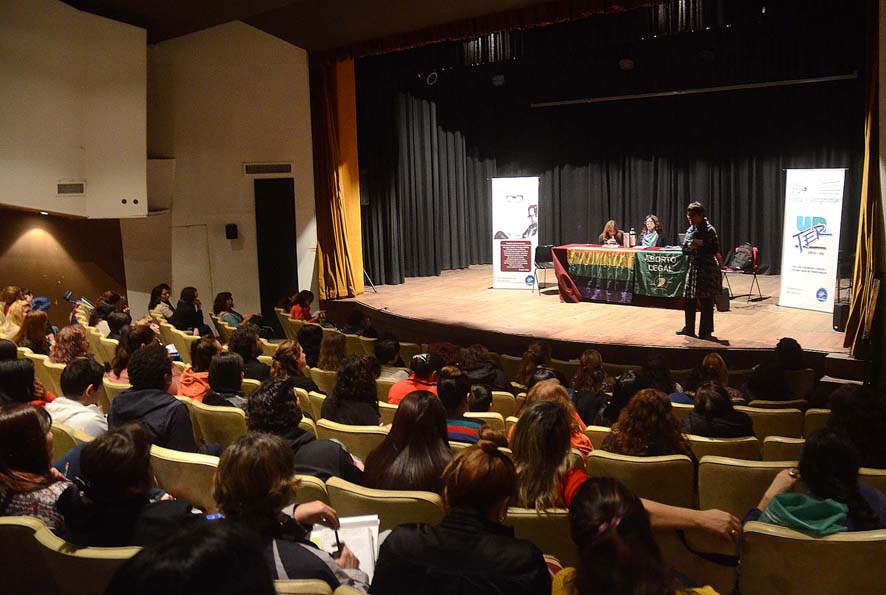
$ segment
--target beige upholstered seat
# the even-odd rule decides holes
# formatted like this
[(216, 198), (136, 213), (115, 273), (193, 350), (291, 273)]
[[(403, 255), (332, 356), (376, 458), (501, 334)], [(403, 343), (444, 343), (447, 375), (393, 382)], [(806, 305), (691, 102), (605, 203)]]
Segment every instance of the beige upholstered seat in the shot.
[(46, 528), (43, 522), (34, 517), (16, 516), (0, 517), (0, 551), (2, 555), (2, 592), (6, 595), (55, 595), (59, 592), (50, 572), (36, 571), (35, 566), (41, 565), (42, 549), (35, 536), (36, 532)]
[(298, 403), (299, 407), (304, 415), (309, 416), (312, 420), (315, 419), (310, 401), (310, 398), (307, 391), (303, 388), (295, 387), (294, 390)]
[(283, 331), (286, 338), (291, 340), (295, 340), (297, 338), (294, 336), (290, 336), (291, 330), (287, 320), (289, 317), (288, 312), (280, 308), (274, 308), (274, 311), (281, 328)]
[(319, 439), (337, 439), (346, 447), (351, 454), (365, 460), (366, 456), (383, 441), (388, 432), (387, 428), (376, 426), (360, 426), (341, 424), (321, 418), (317, 423), (317, 434)]
[(512, 382), (516, 381), (519, 375), (522, 358), (504, 354), (500, 354), (500, 361), (501, 367), (505, 374), (508, 380)]
[(334, 595), (363, 595), (361, 591), (347, 585), (341, 585), (334, 591)]
[(859, 481), (886, 493), (886, 469), (862, 468), (859, 471)]
[(191, 407), (198, 424), (200, 434), (205, 442), (210, 444), (217, 443), (224, 447), (232, 443), (238, 438), (247, 433), (245, 412), (239, 408), (222, 406), (211, 406), (193, 400)]
[(609, 435), (611, 431), (609, 427), (601, 426), (591, 425), (586, 428), (586, 434), (590, 440), (595, 449), (602, 449), (602, 445), (605, 438)]
[(747, 413), (752, 418), (755, 435), (761, 440), (768, 436), (802, 437), (804, 418), (803, 411), (794, 408), (774, 409), (761, 409), (743, 406), (736, 406), (735, 410)]
[(224, 344), (228, 344), (235, 329), (220, 319), (212, 315), (212, 320), (215, 327), (218, 332), (220, 342)]
[(299, 580), (278, 580), (274, 581), (275, 591), (278, 595), (333, 595), (333, 591), (325, 581), (317, 579), (301, 579)]
[[(33, 354), (33, 351), (26, 347), (17, 346), (17, 359), (26, 359), (28, 354)], [(0, 311), (2, 311), (2, 308), (0, 308)]]
[(579, 364), (579, 360), (563, 360), (552, 358), (550, 365), (552, 369), (562, 374), (567, 381), (571, 383)]
[(276, 353), (280, 343), (275, 343), (262, 338), (259, 339), (262, 349), (262, 355), (268, 357), (273, 357)]
[(316, 439), (317, 434), (317, 430), (316, 423), (312, 419), (303, 416), (299, 424), (299, 428), (313, 434)]
[(160, 322), (159, 326), (161, 341), (166, 345), (172, 344), (175, 345), (173, 335), (174, 327), (167, 322)]
[(347, 356), (354, 355), (363, 355), (364, 351), (362, 345), (360, 335), (352, 334), (345, 334), (345, 347)]
[(762, 461), (798, 461), (800, 457), (805, 440), (801, 438), (792, 438), (777, 436), (767, 436), (763, 442), (762, 451)]
[(390, 404), (389, 403), (380, 401), (378, 404), (381, 421), (383, 424), (388, 425), (392, 424), (395, 416), (399, 406)]
[(64, 392), (61, 387), (61, 377), (66, 365), (59, 363), (52, 363), (47, 359), (42, 361), (42, 365), (46, 370), (46, 372), (51, 384), (45, 385), (46, 389), (58, 396), (64, 395)]
[(688, 436), (693, 453), (699, 461), (704, 456), (710, 455), (750, 460), (761, 460), (760, 440), (753, 436), (738, 438), (711, 438), (693, 435)]
[(200, 337), (194, 335), (177, 329), (172, 329), (172, 335), (173, 341), (178, 351), (182, 361), (188, 364), (192, 364), (190, 352), (191, 352), (191, 345), (200, 340)]
[(575, 566), (578, 561), (575, 545), (570, 536), (569, 521), (569, 512), (564, 509), (553, 509), (542, 512), (527, 508), (509, 507), (504, 524), (514, 528), (516, 538), (531, 540), (544, 554), (556, 557), (564, 566)]
[(603, 367), (606, 373), (607, 377), (615, 378), (628, 371), (639, 372), (642, 366), (634, 365), (629, 365), (615, 364), (604, 362)]
[(296, 478), (300, 481), (299, 486), (296, 491), (296, 505), (319, 500), (328, 504), (330, 503), (328, 493), (324, 482), (317, 477), (305, 475), (297, 475)]
[(886, 530), (840, 533), (817, 539), (784, 527), (758, 522), (748, 522), (744, 528), (740, 584), (740, 592), (758, 595), (806, 595), (811, 593), (854, 594), (883, 593), (886, 585), (886, 566), (882, 563), (886, 555)]
[(493, 430), (499, 432), (505, 432), (505, 421), (501, 414), (493, 412), (466, 412), (464, 415), (465, 418), (476, 420), (486, 424)]
[(205, 442), (202, 435), (194, 406), (195, 400), (185, 396), (177, 395), (176, 398), (185, 404), (189, 412), (189, 417), (191, 422), (193, 435), (195, 444), (199, 445)]
[(121, 384), (110, 382), (107, 378), (103, 378), (103, 384), (109, 409), (114, 399), (123, 392), (130, 389), (132, 385), (126, 384)]
[(363, 354), (368, 356), (375, 357), (375, 341), (378, 339), (360, 336), (359, 340), (363, 351)]
[(694, 409), (694, 405), (677, 403), (672, 403), (672, 410), (678, 421), (682, 423), (689, 415)]
[(25, 353), (27, 359), (31, 360), (34, 366), (34, 370), (35, 378), (42, 383), (47, 390), (53, 391), (58, 390), (53, 388), (54, 380), (44, 363), (48, 362), (48, 356), (32, 353)]
[(467, 443), (454, 441), (448, 441), (449, 445), (451, 450), (452, 450), (453, 454), (457, 454), (458, 452), (467, 448), (472, 445)]
[(105, 358), (104, 353), (100, 344), (101, 333), (94, 327), (82, 324), (86, 336), (90, 351), (100, 363), (109, 363)]
[(255, 379), (247, 378), (243, 378), (241, 382), (241, 391), (244, 397), (248, 397), (252, 392), (261, 386), (261, 381)]
[(515, 414), (517, 404), (514, 395), (509, 392), (501, 391), (491, 391), (492, 399), (492, 403), (490, 407), (490, 411), (500, 413), (504, 419)]
[(308, 395), (313, 419), (318, 422), (321, 418), (322, 407), (325, 400), (326, 396), (311, 390)]
[(752, 508), (756, 506), (776, 475), (783, 470), (794, 466), (794, 462), (753, 461), (707, 456), (700, 461), (698, 472), (698, 484), (699, 508), (704, 509), (716, 508), (731, 513), (741, 519)]
[(797, 370), (789, 370), (784, 372), (784, 377), (792, 395), (793, 399), (807, 399), (814, 389), (817, 377), (815, 370), (811, 368)]
[(830, 415), (830, 409), (821, 409), (813, 408), (806, 410), (803, 428), (803, 436), (808, 437), (817, 430), (826, 427), (829, 421)]
[(272, 367), (273, 363), (273, 356), (269, 355), (261, 355), (257, 356), (258, 361), (270, 367)]
[(99, 336), (98, 343), (99, 350), (102, 352), (102, 356), (106, 362), (111, 363), (114, 359), (119, 342), (117, 339), (111, 339)]
[(400, 342), (400, 356), (403, 362), (408, 366), (414, 356), (423, 352), (422, 345), (414, 342)]
[(326, 485), (332, 507), (336, 510), (340, 517), (377, 514), (380, 520), (380, 531), (391, 529), (403, 523), (437, 523), (443, 518), (443, 505), (440, 496), (431, 492), (378, 490), (363, 487), (346, 481), (337, 477), (330, 477)]
[(507, 435), (510, 436), (513, 427), (517, 425), (519, 418), (514, 416), (510, 416), (505, 419), (506, 431)]
[(377, 378), (375, 382), (376, 384), (376, 392), (378, 401), (387, 403), (389, 393), (392, 387), (399, 380)]
[(621, 455), (596, 449), (587, 456), (587, 472), (592, 476), (604, 476), (616, 478), (639, 496), (670, 505), (692, 508), (695, 502), (695, 470), (691, 459), (684, 455), (676, 455), (645, 457)]
[(750, 401), (746, 406), (763, 409), (781, 409), (794, 408), (804, 410), (808, 407), (808, 402), (804, 399), (795, 399), (791, 400), (776, 401), (766, 400), (756, 400)]
[(741, 369), (739, 370), (728, 370), (728, 376), (729, 386), (735, 388), (741, 388), (750, 378), (753, 372), (753, 369)]
[[(141, 550), (137, 547), (107, 548), (78, 548), (54, 535), (49, 529), (44, 527), (36, 531), (35, 536), (36, 540), (41, 546), (43, 564), (39, 567), (51, 575), (57, 587), (59, 595), (102, 595), (115, 572), (130, 558)], [(32, 561), (31, 570), (35, 569)]]
[(337, 379), (337, 373), (334, 371), (327, 371), (312, 367), (310, 370), (310, 378), (316, 383), (319, 390), (327, 395), (331, 395), (335, 387)]
[(150, 456), (152, 473), (158, 486), (178, 499), (188, 502), (208, 513), (215, 512), (217, 508), (212, 493), (215, 475), (219, 460), (218, 457), (193, 453), (186, 453), (152, 445)]
[(61, 459), (72, 449), (79, 444), (93, 440), (93, 436), (65, 425), (53, 422), (51, 428), (51, 432), (53, 436), (53, 464)]

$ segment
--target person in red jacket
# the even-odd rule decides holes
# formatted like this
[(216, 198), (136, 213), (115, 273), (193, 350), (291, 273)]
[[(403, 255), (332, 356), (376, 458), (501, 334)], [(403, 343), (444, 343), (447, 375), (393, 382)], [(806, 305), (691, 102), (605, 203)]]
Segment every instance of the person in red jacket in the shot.
[(398, 405), (407, 394), (416, 390), (427, 391), (437, 395), (437, 383), (439, 371), (443, 366), (443, 360), (437, 354), (423, 353), (413, 357), (410, 364), (410, 368), (413, 373), (409, 378), (399, 381), (391, 387), (388, 397), (388, 403)]

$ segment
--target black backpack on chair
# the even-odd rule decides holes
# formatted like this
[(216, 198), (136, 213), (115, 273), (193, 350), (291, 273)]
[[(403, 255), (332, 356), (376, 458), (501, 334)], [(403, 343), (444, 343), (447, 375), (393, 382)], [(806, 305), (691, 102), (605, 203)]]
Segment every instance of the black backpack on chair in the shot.
[(752, 271), (754, 267), (754, 257), (752, 244), (745, 242), (736, 247), (732, 253), (726, 264), (727, 268), (733, 271), (744, 271), (742, 272)]

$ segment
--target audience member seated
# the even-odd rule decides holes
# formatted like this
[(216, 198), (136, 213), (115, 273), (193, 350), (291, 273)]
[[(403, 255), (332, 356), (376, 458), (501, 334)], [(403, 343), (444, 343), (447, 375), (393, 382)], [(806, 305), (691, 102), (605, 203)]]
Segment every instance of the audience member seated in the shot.
[(706, 370), (705, 374), (714, 374), (714, 377), (707, 376), (700, 378), (690, 390), (695, 391), (703, 382), (710, 381), (715, 381), (722, 385), (727, 391), (731, 399), (744, 399), (745, 395), (739, 390), (730, 386), (729, 371), (727, 364), (721, 355), (715, 352), (711, 352), (706, 355), (701, 364), (701, 369)]
[(426, 391), (436, 395), (439, 371), (443, 368), (443, 360), (436, 354), (424, 353), (413, 356), (410, 366), (413, 373), (409, 377), (394, 384), (389, 391), (387, 403), (398, 405), (406, 395), (414, 391)]
[(585, 432), (587, 428), (575, 408), (565, 388), (554, 377), (537, 383), (529, 391), (526, 398), (515, 414), (518, 418), (530, 407), (535, 403), (542, 401), (553, 401), (559, 403), (564, 409), (568, 411), (572, 419), (570, 439), (571, 448), (578, 450), (585, 459), (593, 449), (593, 445)]
[(568, 387), (568, 383), (562, 373), (548, 366), (538, 366), (532, 373), (526, 385), (526, 392), (530, 391), (538, 383), (548, 380), (555, 380), (566, 389), (568, 395), (571, 393), (572, 389)]
[(204, 395), (210, 390), (209, 381), (209, 368), (213, 357), (221, 353), (222, 348), (220, 343), (213, 337), (204, 337), (190, 344), (191, 365), (182, 373), (179, 385), (179, 394), (193, 399), (202, 402)]
[(363, 355), (347, 356), (338, 371), (336, 384), (331, 395), (324, 400), (321, 411), (321, 418), (343, 424), (380, 426), (380, 418), (375, 381), (378, 375), (379, 367), (376, 359)]
[(446, 420), (448, 440), (467, 443), (476, 443), (479, 439), (479, 431), (482, 425), (478, 421), (465, 418), (464, 414), (469, 410), (468, 401), (470, 386), (469, 380), (459, 369), (453, 366), (445, 366), (440, 372), (437, 390), (438, 396), (446, 411)]
[(470, 412), (483, 413), (489, 412), (493, 401), (492, 392), (488, 389), (486, 385), (480, 384), (473, 384), (470, 388), (468, 400), (468, 407)]
[(109, 333), (106, 338), (119, 341), (123, 328), (132, 323), (131, 316), (127, 313), (115, 311), (108, 315), (106, 320), (109, 329)]
[(694, 400), (694, 408), (683, 421), (683, 429), (689, 434), (713, 438), (733, 438), (754, 436), (752, 419), (745, 413), (734, 409), (731, 399), (725, 388), (720, 383), (708, 382), (701, 385), (696, 392)]
[(493, 364), (488, 350), (482, 345), (477, 344), (459, 350), (459, 361), (458, 366), (467, 377), (471, 385), (482, 385), (491, 391), (500, 391), (511, 392), (513, 388), (502, 370)]
[[(569, 508), (577, 491), (589, 476), (581, 468), (570, 468), (568, 461), (570, 453), (571, 414), (557, 401), (542, 401), (533, 405), (520, 417), (511, 444), (517, 475), (517, 487), (514, 505), (544, 511), (554, 508)], [(729, 513), (713, 509), (701, 511), (671, 506), (643, 499), (643, 505), (649, 513), (655, 529), (697, 528), (729, 541), (737, 541), (741, 535), (741, 522)]]
[(371, 488), (391, 490), (416, 490), (441, 493), (443, 472), (453, 455), (448, 443), (446, 411), (434, 394), (424, 391), (413, 391), (401, 401), (389, 433), (380, 445), (368, 455), (365, 462), (364, 485)]
[(202, 336), (211, 333), (210, 329), (205, 324), (197, 289), (189, 286), (182, 289), (178, 303), (173, 314), (169, 319), (169, 323), (177, 329), (183, 331), (200, 335)]
[(621, 412), (636, 393), (645, 388), (641, 378), (638, 374), (630, 370), (617, 377), (613, 389), (612, 396), (601, 417), (598, 425), (607, 426), (611, 426), (618, 418)]
[(303, 290), (299, 292), (289, 313), (290, 317), (295, 320), (300, 320), (306, 322), (317, 322), (317, 317), (311, 314), (311, 306), (315, 297), (311, 291), (307, 290)]
[(44, 334), (51, 345), (55, 340), (55, 334), (57, 333), (58, 329), (52, 325), (48, 318), (48, 311), (51, 307), (52, 304), (49, 298), (44, 296), (35, 296), (31, 301), (31, 312), (34, 313), (41, 312), (47, 315)]
[(618, 419), (611, 429), (611, 433), (604, 439), (602, 449), (617, 454), (637, 456), (658, 456), (680, 454), (688, 456), (694, 460), (689, 441), (683, 433), (680, 422), (673, 413), (671, 403), (666, 394), (656, 389), (644, 389), (637, 393), (622, 411)]
[(0, 339), (0, 361), (14, 360), (18, 358), (18, 353), (16, 344), (10, 340), (6, 339)]
[(275, 306), (275, 309), (279, 309), (284, 311), (284, 312), (288, 313), (292, 307), (298, 294), (298, 291), (293, 289), (289, 289), (283, 293), (278, 301)]
[(549, 367), (551, 359), (550, 347), (548, 343), (541, 341), (533, 341), (524, 352), (520, 366), (520, 370), (516, 382), (522, 385), (527, 386), (532, 375), (538, 366)]
[(258, 360), (258, 356), (262, 354), (262, 346), (257, 328), (253, 325), (246, 325), (237, 328), (232, 334), (228, 344), (228, 352), (237, 353), (242, 357), (244, 362), (244, 377), (263, 381), (270, 378), (271, 368)]
[(202, 401), (205, 405), (238, 407), (245, 410), (247, 401), (243, 395), (241, 387), (243, 376), (243, 360), (237, 353), (220, 353), (212, 357), (208, 373), (209, 391), (202, 397)]
[(8, 312), (13, 304), (17, 301), (22, 300), (23, 296), (21, 288), (16, 286), (6, 286), (0, 294), (0, 305), (5, 316), (8, 316)]
[(510, 459), (491, 442), (483, 441), (458, 453), (446, 468), (442, 477), (444, 503), (447, 513), (439, 525), (402, 525), (394, 529), (381, 546), (372, 584), (372, 593), (380, 595), (419, 595), (446, 592), (474, 595), (497, 593), (512, 595), (543, 595), (551, 591), (550, 577), (541, 551), (530, 541), (515, 538), (513, 529), (504, 525), (508, 506), (515, 489), (516, 477), (514, 466)]
[(276, 595), (273, 579), (262, 551), (263, 547), (257, 535), (248, 527), (238, 523), (211, 522), (197, 524), (180, 533), (176, 533), (156, 546), (146, 548), (122, 565), (114, 575), (104, 595), (244, 595)]
[(294, 503), (297, 490), (296, 469), (290, 448), (282, 438), (264, 433), (250, 433), (241, 437), (226, 449), (220, 458), (213, 495), (226, 519), (246, 525), (259, 533), (264, 544), (265, 557), (275, 579), (317, 579), (325, 581), (332, 590), (344, 584), (365, 592), (368, 587), (368, 578), (359, 568), (359, 561), (344, 544), (337, 560), (309, 541), (310, 526), (320, 522), (334, 529), (339, 529), (338, 517), (334, 509), (318, 501), (296, 507), (292, 517), (283, 515), (282, 511)]
[(326, 371), (336, 371), (346, 356), (346, 337), (341, 333), (325, 333), (322, 339), (316, 368)]
[(461, 348), (457, 345), (447, 342), (437, 342), (428, 344), (428, 352), (439, 356), (443, 362), (443, 366), (458, 366), (459, 362)]
[(403, 363), (400, 357), (400, 342), (394, 337), (389, 336), (378, 339), (375, 343), (375, 356), (379, 363), (381, 368), (379, 378), (385, 380), (406, 380), (410, 374), (400, 367)]
[[(750, 400), (762, 400), (781, 401), (795, 399), (785, 378), (785, 372), (803, 369), (807, 367), (802, 349), (798, 342), (791, 338), (782, 338), (776, 346), (775, 351), (776, 360), (756, 365), (744, 389)], [(807, 395), (801, 395), (804, 399)]]
[(641, 500), (615, 478), (589, 478), (578, 490), (570, 507), (570, 532), (578, 553), (578, 568), (565, 568), (554, 577), (553, 595), (591, 595), (601, 593), (610, 593), (672, 595), (718, 595), (711, 587), (689, 588), (681, 577), (663, 560), (650, 523), (650, 517)]
[(11, 359), (0, 361), (0, 403), (6, 402), (15, 403), (26, 403), (42, 407), (55, 399), (55, 395), (46, 390), (40, 381), (35, 378), (34, 363), (29, 359)]
[(296, 341), (288, 340), (279, 345), (273, 357), (271, 369), (271, 376), (276, 379), (291, 379), (291, 385), (309, 391), (320, 392), (315, 382), (304, 374), (306, 363), (304, 352)]
[(213, 312), (217, 318), (232, 327), (235, 328), (245, 324), (254, 324), (261, 327), (262, 322), (262, 318), (260, 314), (248, 314), (245, 316), (234, 310), (234, 301), (231, 292), (221, 292), (216, 295), (213, 305)]
[(50, 352), (50, 344), (47, 338), (46, 329), (48, 318), (45, 312), (40, 311), (28, 314), (21, 325), (19, 330), (13, 340), (18, 346), (30, 349), (33, 353), (43, 355), (49, 356)]
[(155, 312), (161, 315), (167, 322), (173, 315), (175, 310), (169, 301), (171, 296), (171, 287), (164, 283), (153, 288), (151, 292), (148, 307), (148, 312)]
[(52, 421), (50, 415), (42, 408), (19, 403), (0, 405), (0, 516), (35, 516), (53, 530), (61, 530), (64, 526), (63, 518), (56, 508), (56, 502), (63, 491), (70, 485), (64, 477), (51, 468), (50, 462), (53, 454), (53, 437), (50, 429)]
[(200, 520), (189, 503), (168, 499), (152, 498), (153, 477), (150, 467), (150, 436), (140, 424), (126, 424), (111, 431), (84, 446), (80, 454), (80, 474), (75, 480), (75, 486), (69, 487), (59, 499), (57, 508), (65, 518), (66, 540), (79, 546), (105, 547), (150, 546), (162, 541), (171, 534)]
[(815, 432), (806, 440), (799, 463), (799, 469), (785, 469), (777, 475), (757, 506), (746, 515), (745, 520), (755, 520), (784, 526), (819, 537), (843, 531), (867, 531), (886, 527), (886, 494), (858, 481), (860, 457), (851, 442), (838, 432), (825, 428)]
[(250, 394), (247, 405), (247, 427), (250, 432), (262, 432), (278, 436), (285, 440), (295, 455), (296, 470), (298, 474), (315, 476), (325, 481), (333, 475), (354, 483), (362, 483), (362, 463), (355, 460), (339, 442), (330, 440), (316, 440), (314, 434), (299, 427), (303, 415), (293, 391), (294, 386), (291, 379), (277, 379), (267, 382)]
[(123, 392), (114, 399), (108, 413), (108, 424), (110, 429), (132, 422), (141, 422), (151, 436), (153, 442), (159, 446), (185, 452), (194, 452), (196, 448), (189, 413), (186, 405), (167, 393), (172, 377), (172, 364), (168, 354), (162, 346), (154, 344), (142, 347), (133, 353), (128, 363), (128, 375), (132, 388)]
[(320, 350), (323, 338), (323, 333), (322, 328), (316, 325), (305, 325), (299, 331), (296, 339), (304, 352), (306, 362), (309, 367), (317, 367), (318, 363)]
[(378, 333), (372, 326), (371, 321), (360, 308), (355, 308), (349, 315), (347, 324), (341, 330), (342, 333), (363, 336), (367, 338), (378, 338)]
[[(107, 317), (117, 310), (115, 304), (102, 301), (98, 301), (90, 314), (89, 320), (88, 324), (99, 332), (103, 337), (107, 337), (110, 331), (107, 321)], [(119, 298), (119, 294), (113, 294)]]
[(104, 367), (91, 358), (77, 358), (67, 365), (61, 375), (61, 387), (63, 395), (46, 404), (46, 408), (55, 422), (83, 432), (94, 437), (104, 434), (108, 428), (107, 420), (97, 405), (103, 386)]
[(831, 396), (831, 412), (828, 422), (828, 427), (843, 434), (855, 447), (861, 458), (861, 466), (882, 469), (886, 469), (886, 406), (886, 397), (881, 393), (864, 386), (854, 385), (846, 385), (834, 391)]
[(572, 398), (575, 408), (581, 419), (587, 425), (603, 425), (602, 420), (604, 411), (609, 403), (609, 397), (604, 391), (604, 384), (606, 373), (603, 364), (602, 357), (598, 351), (590, 349), (583, 352), (580, 357), (579, 364), (573, 379), (573, 387), (574, 391)]
[[(105, 375), (110, 382), (117, 384), (129, 384), (129, 377), (126, 369), (133, 353), (148, 345), (160, 345), (158, 336), (152, 325), (135, 324), (124, 329), (115, 352), (110, 369)], [(172, 381), (168, 390), (169, 394), (174, 395), (178, 394), (181, 371), (176, 365), (172, 367)]]
[(682, 387), (674, 381), (670, 369), (661, 358), (655, 357), (646, 362), (640, 371), (641, 381), (644, 387), (655, 389), (669, 396), (669, 399), (673, 402), (688, 404), (692, 404), (692, 398), (684, 392)]
[(56, 343), (52, 347), (49, 359), (51, 363), (67, 364), (79, 357), (92, 357), (89, 351), (89, 343), (88, 343), (85, 330), (80, 325), (69, 325), (62, 328), (59, 332)]
[(17, 300), (10, 305), (6, 314), (5, 320), (0, 327), (0, 338), (4, 338), (12, 340), (17, 336), (27, 315), (30, 314), (31, 308), (30, 304), (24, 300)]

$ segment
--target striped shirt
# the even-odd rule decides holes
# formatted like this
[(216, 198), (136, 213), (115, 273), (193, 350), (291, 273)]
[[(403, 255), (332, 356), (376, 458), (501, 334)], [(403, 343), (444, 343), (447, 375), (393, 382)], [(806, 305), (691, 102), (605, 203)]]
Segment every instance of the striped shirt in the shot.
[(447, 419), (448, 440), (452, 441), (463, 442), (472, 444), (478, 442), (479, 438), (479, 432), (481, 424), (477, 422), (464, 419)]

